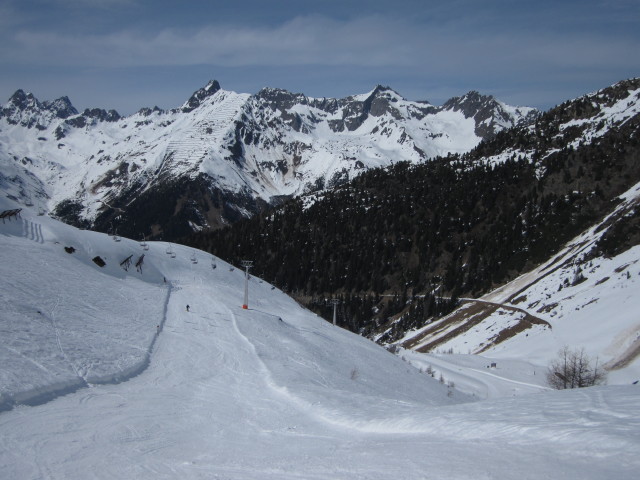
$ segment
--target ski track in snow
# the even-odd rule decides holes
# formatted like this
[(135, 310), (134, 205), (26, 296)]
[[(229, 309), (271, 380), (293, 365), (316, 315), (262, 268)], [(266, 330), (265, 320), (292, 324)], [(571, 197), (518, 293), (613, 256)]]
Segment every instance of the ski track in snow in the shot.
[[(468, 363), (463, 355), (415, 356), (408, 353), (406, 362), (369, 341), (324, 322), (269, 285), (251, 277), (249, 310), (240, 309), (244, 273), (218, 260), (214, 271), (201, 251), (199, 264), (191, 264), (192, 249), (175, 245), (176, 259), (166, 254), (167, 244), (150, 242), (143, 274), (122, 271), (117, 263), (140, 246), (134, 241), (113, 242), (109, 237), (78, 231), (42, 218), (41, 243), (32, 242), (17, 222), (0, 232), (0, 264), (6, 274), (0, 296), (0, 332), (8, 344), (0, 346), (0, 373), (15, 393), (48, 382), (70, 381), (79, 374), (89, 381), (88, 386), (36, 406), (17, 405), (0, 415), (0, 478), (41, 479), (67, 478), (296, 479), (386, 479), (398, 476), (409, 479), (442, 478), (469, 479), (547, 478), (586, 479), (635, 479), (640, 468), (640, 389), (636, 386), (610, 386), (571, 392), (546, 392), (510, 397), (511, 390), (543, 392), (544, 388), (529, 380), (532, 363), (500, 359), (497, 371), (482, 372), (482, 363)], [(414, 368), (429, 363), (461, 384), (448, 397), (448, 388)], [(485, 387), (492, 392), (487, 401), (476, 401), (460, 392), (466, 385), (471, 393)], [(107, 259), (106, 271), (93, 265), (90, 259), (100, 253)], [(62, 247), (71, 244), (78, 250), (71, 256)]]

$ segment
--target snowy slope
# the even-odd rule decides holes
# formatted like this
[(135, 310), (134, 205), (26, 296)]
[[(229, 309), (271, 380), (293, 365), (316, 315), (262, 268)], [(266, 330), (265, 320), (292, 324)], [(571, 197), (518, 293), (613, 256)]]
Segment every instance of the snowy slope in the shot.
[[(493, 355), (507, 355), (516, 350), (534, 359), (548, 358), (563, 346), (571, 344), (585, 349), (590, 356), (599, 358), (605, 368), (609, 369), (609, 383), (624, 383), (640, 379), (640, 322), (637, 316), (640, 306), (640, 246), (635, 246), (619, 255), (609, 258), (590, 255), (595, 243), (606, 231), (597, 225), (570, 243), (561, 254), (540, 267), (528, 281), (522, 278), (518, 281), (484, 297), (492, 301), (507, 302), (529, 311), (549, 322), (553, 329), (543, 329), (543, 337), (534, 343), (517, 337), (492, 349)], [(636, 208), (640, 199), (640, 185), (636, 185), (623, 196), (624, 200), (611, 216)], [(519, 285), (523, 286), (516, 292), (509, 292)]]
[[(155, 341), (162, 330), (174, 295), (185, 296), (185, 284), (200, 291), (206, 285), (221, 298), (223, 313), (242, 299), (244, 273), (203, 252), (167, 243), (137, 242), (87, 231), (81, 231), (26, 209), (18, 220), (8, 220), (2, 226), (2, 294), (3, 310), (1, 315), (4, 335), (2, 382), (3, 405), (6, 409), (12, 403), (37, 403), (46, 397), (48, 387), (64, 392), (75, 388), (129, 378), (145, 368)], [(320, 370), (324, 379), (323, 388), (330, 386), (335, 390), (344, 387), (343, 376), (351, 383), (351, 370), (356, 369), (366, 396), (367, 385), (377, 385), (387, 375), (396, 376), (398, 372), (384, 372), (372, 367), (378, 355), (394, 363), (395, 358), (380, 347), (355, 335), (331, 328), (315, 316), (304, 311), (287, 296), (256, 279), (252, 279), (253, 315), (259, 316), (267, 329), (252, 332), (259, 357), (262, 342), (275, 334), (287, 352), (287, 363), (299, 362), (300, 376), (308, 375), (305, 369)], [(335, 373), (321, 371), (337, 360), (327, 357), (329, 350), (342, 338), (348, 342), (342, 347), (345, 351)], [(294, 355), (309, 336), (318, 336), (313, 350)], [(103, 267), (96, 265), (92, 260), (97, 255), (107, 264)], [(294, 318), (289, 321), (278, 312), (290, 310)], [(130, 256), (132, 260), (127, 270), (119, 264)], [(0, 199), (0, 209), (12, 206), (10, 201)], [(309, 357), (321, 362), (321, 368), (309, 362)], [(428, 390), (418, 388), (420, 395), (427, 395)], [(143, 254), (143, 261), (139, 269), (135, 266)], [(199, 300), (193, 298), (186, 301), (192, 305)], [(202, 306), (200, 315), (209, 315)], [(75, 249), (68, 254), (65, 247)], [(281, 360), (284, 351), (276, 357)]]
[(536, 130), (536, 125), (532, 124), (525, 127), (524, 131), (530, 136), (544, 138), (546, 152), (538, 151), (536, 156), (536, 149), (508, 148), (496, 155), (489, 156), (482, 161), (490, 164), (494, 164), (503, 162), (510, 158), (522, 157), (526, 158), (545, 157), (551, 155), (561, 149), (576, 149), (581, 145), (587, 145), (606, 135), (610, 130), (621, 129), (640, 114), (640, 79), (635, 78), (619, 82), (614, 85), (566, 102), (540, 117), (540, 123), (547, 126), (548, 131), (544, 132)]
[[(608, 371), (608, 384), (624, 384), (640, 380), (640, 321), (637, 314), (640, 309), (640, 246), (635, 246), (610, 258), (595, 254), (597, 242), (610, 229), (612, 220), (623, 221), (637, 209), (640, 199), (640, 185), (636, 185), (621, 197), (621, 202), (609, 216), (570, 242), (556, 255), (535, 269), (475, 301), (466, 302), (458, 311), (419, 330), (410, 332), (399, 342), (416, 350), (424, 351), (425, 346), (437, 342), (436, 352), (482, 353), (487, 364), (502, 358), (523, 358), (532, 364), (530, 371), (544, 370), (562, 347), (581, 348)], [(497, 339), (521, 323), (526, 316), (539, 320), (501, 341)], [(472, 322), (471, 327), (453, 336), (445, 336), (466, 322)], [(470, 316), (464, 313), (483, 305), (490, 308), (477, 310)], [(482, 320), (474, 323), (474, 317)]]
[[(199, 478), (246, 479), (319, 478), (343, 479), (364, 478), (512, 478), (515, 471), (524, 479), (564, 477), (570, 479), (635, 478), (640, 465), (636, 452), (640, 443), (640, 389), (636, 386), (599, 387), (576, 392), (554, 392), (471, 403), (473, 398), (439, 383), (372, 342), (328, 324), (261, 280), (251, 277), (249, 310), (241, 309), (243, 272), (202, 252), (166, 243), (148, 242), (148, 250), (138, 242), (75, 229), (26, 209), (19, 218), (0, 224), (1, 314), (0, 374), (5, 412), (0, 412), (0, 469), (3, 478)], [(135, 262), (144, 253), (143, 271), (121, 269), (120, 262), (130, 254)], [(511, 363), (511, 381), (520, 381), (529, 367), (520, 361)], [(0, 199), (0, 209), (15, 207), (13, 201)], [(90, 259), (99, 256), (107, 263), (101, 268)], [(65, 394), (44, 403), (46, 394)]]

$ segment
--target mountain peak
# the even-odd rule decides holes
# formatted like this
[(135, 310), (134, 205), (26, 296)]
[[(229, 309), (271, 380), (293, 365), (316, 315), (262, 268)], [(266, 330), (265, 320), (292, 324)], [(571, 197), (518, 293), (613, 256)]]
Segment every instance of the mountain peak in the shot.
[(192, 94), (188, 101), (182, 106), (182, 111), (186, 113), (194, 110), (201, 104), (203, 100), (216, 93), (222, 88), (217, 80), (210, 80), (205, 87), (201, 88)]
[(508, 128), (515, 125), (522, 125), (532, 122), (538, 114), (537, 109), (526, 107), (513, 107), (505, 104), (499, 101), (492, 95), (484, 95), (474, 89), (461, 96), (451, 98), (441, 106), (442, 110), (447, 110), (457, 112), (461, 112), (465, 118), (473, 118), (476, 124), (476, 135), (482, 138), (491, 137), (500, 129)]
[(5, 110), (10, 112), (25, 111), (29, 111), (33, 113), (40, 113), (42, 110), (52, 112), (57, 118), (65, 119), (78, 113), (67, 96), (61, 97), (53, 101), (49, 101), (39, 102), (33, 94), (19, 88), (10, 98)]
[(22, 110), (32, 107), (39, 106), (39, 103), (32, 93), (28, 92), (24, 92), (22, 89), (18, 89), (9, 99), (9, 104), (17, 109)]
[(385, 86), (380, 84), (377, 84), (373, 90), (373, 94), (378, 93), (385, 91), (389, 91), (392, 90), (389, 86)]
[(492, 95), (484, 95), (474, 89), (461, 96), (451, 98), (442, 106), (446, 110), (461, 111), (465, 116), (467, 118), (474, 117), (480, 110), (493, 107), (499, 104)]
[(43, 101), (43, 107), (53, 112), (58, 118), (65, 119), (73, 115), (79, 114), (78, 112), (72, 104), (67, 96), (63, 96), (51, 102)]
[(278, 109), (285, 111), (289, 109), (296, 104), (301, 104), (305, 105), (308, 104), (308, 99), (303, 93), (293, 93), (283, 89), (270, 87), (264, 87), (256, 95), (256, 97), (268, 103), (272, 109)]
[(43, 106), (35, 97), (32, 93), (27, 93), (20, 89), (11, 96), (8, 102), (0, 110), (0, 117), (6, 117), (8, 122), (12, 124), (19, 123), (29, 128), (35, 126), (38, 122), (38, 118), (42, 112)]
[(382, 97), (400, 99), (404, 99), (401, 95), (390, 87), (379, 84), (375, 86), (375, 87), (368, 96), (370, 98)]
[(222, 88), (217, 80), (210, 80), (204, 88), (205, 91), (210, 92), (212, 94), (216, 92)]

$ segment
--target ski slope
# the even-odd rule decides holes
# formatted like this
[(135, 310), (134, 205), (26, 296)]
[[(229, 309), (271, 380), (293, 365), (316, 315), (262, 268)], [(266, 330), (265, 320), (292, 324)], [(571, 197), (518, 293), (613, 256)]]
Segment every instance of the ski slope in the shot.
[[(78, 230), (24, 209), (20, 218), (0, 224), (0, 375), (2, 396), (0, 418), (0, 478), (12, 479), (84, 478), (275, 479), (371, 479), (404, 478), (505, 479), (509, 478), (632, 479), (640, 469), (640, 387), (633, 385), (601, 387), (578, 391), (550, 392), (542, 388), (513, 397), (503, 383), (526, 383), (527, 362), (502, 360), (499, 367), (512, 373), (480, 372), (482, 365), (469, 364), (465, 374), (470, 380), (453, 389), (410, 365), (415, 359), (395, 356), (370, 341), (326, 323), (265, 282), (252, 277), (249, 284), (249, 310), (242, 310), (244, 272), (204, 253), (180, 246), (150, 241), (147, 251), (139, 242)], [(119, 263), (130, 254), (134, 262), (144, 253), (141, 272), (132, 264), (126, 272)], [(439, 367), (454, 370), (466, 360), (460, 355)], [(479, 387), (470, 386), (473, 376), (494, 392), (483, 396)], [(0, 198), (0, 209), (16, 207), (10, 200)], [(107, 263), (101, 268), (90, 259), (99, 256)]]

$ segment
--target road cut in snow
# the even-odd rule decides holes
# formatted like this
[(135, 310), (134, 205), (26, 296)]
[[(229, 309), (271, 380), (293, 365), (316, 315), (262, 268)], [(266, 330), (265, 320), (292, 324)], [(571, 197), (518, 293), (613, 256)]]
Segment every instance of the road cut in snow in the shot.
[[(324, 322), (278, 290), (252, 276), (248, 310), (241, 309), (244, 272), (206, 254), (181, 246), (150, 242), (147, 250), (137, 242), (77, 230), (25, 210), (20, 218), (0, 227), (2, 293), (0, 367), (6, 409), (0, 413), (0, 470), (2, 478), (41, 479), (57, 478), (304, 479), (472, 478), (489, 479), (525, 478), (635, 479), (640, 468), (640, 387), (632, 385), (591, 388), (572, 392), (547, 392), (525, 375), (531, 365), (502, 360), (489, 376), (483, 360), (454, 355), (433, 368), (466, 368), (457, 380), (461, 388), (451, 388), (404, 361), (368, 340)], [(485, 384), (488, 400), (473, 402), (482, 395), (464, 385), (463, 377)], [(62, 381), (79, 382), (76, 388), (50, 390), (50, 398), (38, 396), (42, 389)], [(125, 271), (119, 264), (130, 254), (134, 261), (144, 254), (141, 273), (135, 267)], [(507, 390), (514, 387), (541, 392), (513, 397)], [(107, 263), (101, 268), (91, 260), (98, 255)], [(0, 208), (11, 203), (2, 198)]]

